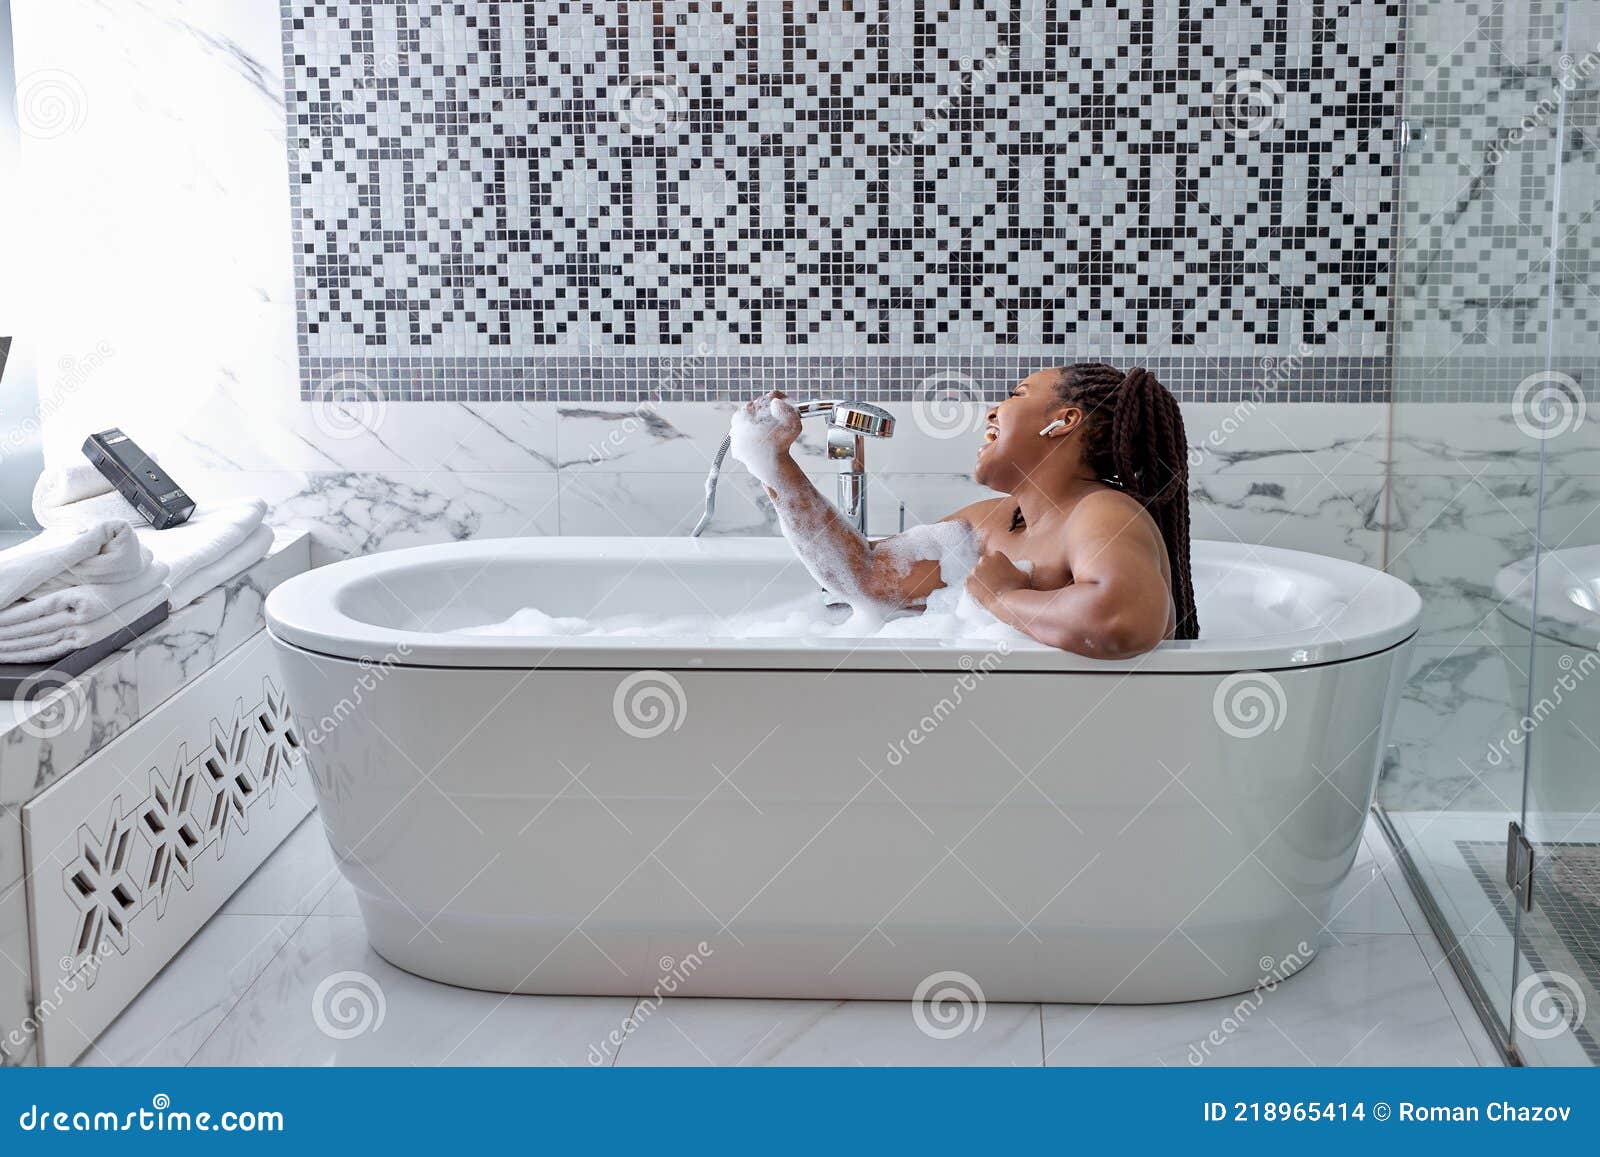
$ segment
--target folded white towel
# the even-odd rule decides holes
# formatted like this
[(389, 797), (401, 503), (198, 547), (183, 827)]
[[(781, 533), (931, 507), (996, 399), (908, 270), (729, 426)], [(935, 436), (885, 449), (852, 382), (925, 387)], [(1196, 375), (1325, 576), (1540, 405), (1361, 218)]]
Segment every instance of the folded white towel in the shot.
[(47, 594), (66, 576), (70, 576), (69, 586), (110, 576), (110, 581), (121, 581), (137, 575), (142, 557), (139, 544), (127, 521), (92, 522), (76, 530), (59, 529), (47, 531), (24, 543), (0, 553), (0, 608), (4, 608), (45, 588)]
[(23, 639), (96, 620), (166, 584), (169, 572), (166, 564), (152, 563), (132, 579), (111, 583), (93, 583), (67, 587), (41, 596), (20, 601), (0, 611), (0, 639)]
[(244, 540), (222, 557), (190, 573), (179, 582), (173, 583), (170, 601), (172, 610), (176, 611), (237, 575), (269, 553), (274, 540), (274, 533), (271, 527), (259, 524)]
[(47, 467), (36, 484), (32, 498), (33, 513), (40, 525), (45, 528), (78, 527), (104, 520), (123, 520), (137, 527), (147, 522), (90, 463), (83, 461), (64, 466)]
[(0, 663), (46, 663), (104, 639), (165, 602), (169, 593), (165, 584), (97, 619), (19, 639), (0, 640)]
[[(149, 550), (155, 562), (167, 565), (166, 583), (174, 589), (173, 610), (185, 605), (210, 585), (196, 592), (192, 579), (199, 575), (219, 573), (209, 568), (225, 559), (263, 526), (267, 504), (256, 498), (221, 504), (199, 503), (188, 521), (178, 526), (156, 531), (87, 462), (48, 469), (34, 490), (34, 513), (42, 525), (66, 526), (94, 520), (120, 503), (142, 546)], [(248, 565), (265, 553), (265, 548), (240, 566)], [(232, 570), (220, 578), (232, 577)], [(270, 531), (266, 540), (270, 548)]]
[[(192, 589), (192, 580), (248, 542), (257, 530), (265, 530), (268, 546), (271, 541), (271, 531), (263, 526), (267, 505), (257, 498), (218, 506), (199, 504), (190, 519), (179, 526), (159, 531), (147, 526), (136, 530), (139, 540), (151, 550), (156, 561), (169, 567), (168, 584), (174, 588), (173, 610), (185, 605), (195, 597), (181, 598), (182, 594)], [(264, 548), (249, 563), (266, 553)]]

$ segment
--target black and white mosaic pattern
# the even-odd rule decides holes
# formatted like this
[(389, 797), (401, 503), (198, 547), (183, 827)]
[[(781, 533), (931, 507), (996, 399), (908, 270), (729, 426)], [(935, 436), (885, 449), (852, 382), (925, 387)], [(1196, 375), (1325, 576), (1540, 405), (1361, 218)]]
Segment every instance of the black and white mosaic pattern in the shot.
[(1397, 265), (1396, 398), (1406, 401), (1507, 401), (1526, 375), (1545, 369), (1545, 358), (1583, 384), (1592, 381), (1600, 303), (1595, 293), (1595, 217), (1600, 208), (1600, 8), (1554, 0), (1463, 5), (1459, 0), (1413, 0), (1409, 15), (1400, 237)]
[(311, 3), (283, 0), (302, 386), (310, 397), (328, 377), (358, 372), (398, 398), (631, 397), (651, 389), (650, 358), (694, 359), (684, 398), (742, 393), (747, 362), (864, 375), (865, 390), (890, 400), (915, 385), (922, 362), (1043, 364), (1085, 357), (1169, 362), (1186, 397), (1232, 399), (1259, 388), (1260, 359), (1287, 360), (1320, 400), (1384, 396), (1371, 362), (1389, 354), (1402, 3), (1380, 0), (1272, 5), (1220, 2), (1194, 8), (1176, 0), (658, 0), (628, 3)]

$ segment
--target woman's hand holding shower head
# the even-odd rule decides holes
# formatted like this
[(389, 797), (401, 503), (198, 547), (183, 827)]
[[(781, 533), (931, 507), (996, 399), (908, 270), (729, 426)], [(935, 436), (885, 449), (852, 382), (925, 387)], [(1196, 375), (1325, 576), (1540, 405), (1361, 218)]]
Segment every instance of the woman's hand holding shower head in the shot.
[(782, 462), (801, 433), (802, 421), (800, 414), (787, 400), (782, 391), (773, 390), (737, 407), (730, 425), (730, 452), (769, 490), (777, 488)]

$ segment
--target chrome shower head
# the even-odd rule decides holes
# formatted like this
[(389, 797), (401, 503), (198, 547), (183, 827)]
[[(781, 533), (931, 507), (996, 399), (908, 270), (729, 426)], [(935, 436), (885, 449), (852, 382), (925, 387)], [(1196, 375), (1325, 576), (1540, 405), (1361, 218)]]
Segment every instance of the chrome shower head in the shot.
[(836, 428), (855, 434), (881, 438), (892, 437), (896, 421), (889, 411), (872, 403), (852, 401), (836, 403), (833, 410), (832, 425)]
[(892, 436), (895, 424), (894, 416), (884, 408), (868, 402), (831, 399), (818, 399), (794, 403), (794, 408), (803, 417), (821, 414), (830, 416), (832, 428), (852, 434), (883, 438)]

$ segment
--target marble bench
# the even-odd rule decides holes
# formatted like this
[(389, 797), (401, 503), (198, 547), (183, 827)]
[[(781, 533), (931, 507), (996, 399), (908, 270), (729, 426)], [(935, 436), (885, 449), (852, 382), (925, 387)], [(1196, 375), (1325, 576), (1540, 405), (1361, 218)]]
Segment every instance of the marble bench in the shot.
[(68, 1064), (75, 1060), (311, 809), (313, 796), (295, 722), (284, 698), (261, 610), (271, 588), (310, 566), (309, 538), (281, 531), (270, 555), (73, 680), (44, 708), (0, 702), (0, 1065)]

